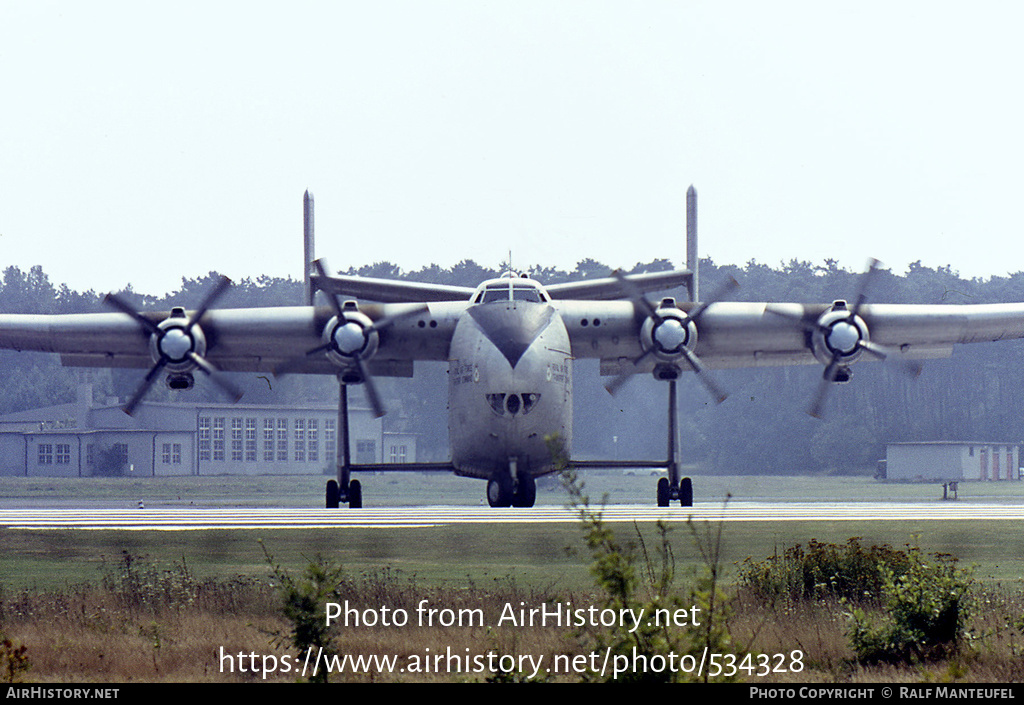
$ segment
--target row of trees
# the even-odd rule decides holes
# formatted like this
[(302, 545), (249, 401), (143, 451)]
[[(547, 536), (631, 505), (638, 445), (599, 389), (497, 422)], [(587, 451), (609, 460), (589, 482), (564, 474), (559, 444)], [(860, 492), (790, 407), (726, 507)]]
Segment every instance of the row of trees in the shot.
[[(959, 347), (951, 359), (928, 362), (921, 377), (911, 380), (885, 364), (856, 364), (852, 383), (834, 388), (824, 422), (804, 413), (821, 377), (821, 366), (716, 371), (716, 378), (731, 394), (725, 402), (716, 406), (693, 375), (685, 374), (680, 386), (680, 421), (684, 462), (697, 463), (706, 471), (728, 473), (870, 472), (888, 442), (933, 440), (1024, 441), (1024, 380), (1014, 373), (1024, 359), (1024, 344), (1018, 341)], [(666, 386), (644, 375), (631, 380), (615, 398), (606, 393), (595, 362), (580, 360), (575, 367), (576, 419), (574, 456), (610, 458), (661, 458), (666, 448)], [(710, 292), (729, 275), (742, 282), (733, 298), (752, 301), (826, 302), (855, 296), (862, 273), (841, 268), (833, 260), (817, 265), (797, 260), (774, 267), (752, 261), (743, 266), (717, 264), (701, 260), (701, 291)], [(902, 275), (883, 269), (872, 279), (871, 301), (899, 303), (974, 303), (1024, 300), (1024, 273), (986, 279), (963, 279), (951, 267), (930, 268), (916, 262)], [(419, 364), (414, 379), (380, 380), (392, 427), (419, 432), (421, 454), (438, 460), (447, 456), (447, 381), (444, 363)], [(0, 355), (0, 409), (1, 413), (71, 401), (83, 373), (60, 366), (57, 356), (3, 351)], [(65, 285), (54, 286), (39, 266), (27, 272), (8, 266), (0, 288), (0, 311), (7, 313), (77, 313), (107, 310), (97, 292), (74, 292)], [(338, 393), (333, 379), (297, 375), (277, 380), (239, 374), (237, 380), (251, 402), (333, 401)], [(501, 273), (467, 260), (448, 268), (433, 265), (407, 273), (387, 261), (348, 270), (348, 274), (471, 286)], [(217, 306), (244, 307), (294, 305), (302, 301), (302, 282), (262, 276), (237, 282)], [(183, 281), (180, 289), (160, 298), (127, 290), (117, 292), (143, 309), (168, 310), (172, 305), (195, 306), (215, 283), (215, 273)], [(99, 394), (126, 398), (141, 380), (141, 371), (115, 370), (88, 373)], [(528, 270), (544, 284), (609, 275), (610, 267), (585, 259), (571, 272), (537, 266)], [(218, 390), (201, 379), (191, 394), (219, 399)], [(660, 260), (632, 267), (633, 272), (671, 269), (670, 261)], [(153, 398), (175, 398), (174, 393), (155, 384)]]

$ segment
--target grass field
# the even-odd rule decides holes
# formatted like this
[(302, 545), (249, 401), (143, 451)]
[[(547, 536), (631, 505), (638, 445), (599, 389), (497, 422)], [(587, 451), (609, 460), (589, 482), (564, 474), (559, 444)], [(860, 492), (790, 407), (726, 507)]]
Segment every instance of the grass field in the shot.
[[(56, 531), (0, 531), (0, 582), (8, 587), (47, 586), (95, 578), (103, 563), (127, 551), (165, 564), (183, 560), (200, 575), (258, 574), (266, 570), (260, 538), (284, 564), (295, 567), (317, 553), (333, 557), (355, 571), (389, 567), (433, 580), (457, 582), (513, 575), (519, 580), (544, 584), (563, 580), (574, 587), (588, 580), (586, 567), (566, 552), (581, 547), (579, 528), (561, 525), (516, 525), (514, 530), (499, 526), (450, 526), (439, 528), (162, 532)], [(830, 522), (730, 523), (725, 533), (726, 564), (764, 557), (781, 548), (813, 539), (841, 543), (853, 536), (900, 547), (916, 539), (924, 550), (951, 553), (967, 564), (976, 564), (983, 579), (1011, 582), (1024, 577), (1024, 522), (921, 521), (917, 522)], [(134, 507), (141, 498), (148, 506), (320, 506), (324, 479), (319, 477), (235, 477), (187, 478), (0, 478), (0, 507), (87, 506)], [(731, 497), (730, 501), (902, 501), (939, 503), (940, 485), (880, 483), (866, 478), (699, 476), (695, 480), (697, 499)], [(484, 483), (446, 475), (397, 474), (371, 476), (363, 480), (367, 506), (396, 506), (414, 504), (481, 504)], [(605, 472), (587, 474), (584, 488), (594, 500), (607, 495), (609, 503), (650, 503), (655, 479)], [(1020, 483), (961, 483), (959, 503), (990, 502), (1021, 503), (1024, 519), (1024, 486)], [(568, 495), (555, 481), (538, 488), (538, 504), (565, 505)], [(676, 554), (684, 563), (696, 559), (691, 539), (681, 526), (675, 532)]]
[[(325, 476), (249, 476), (102, 478), (42, 478), (0, 477), (0, 507), (31, 506), (91, 506), (134, 507), (140, 499), (148, 506), (237, 506), (322, 507)], [(865, 477), (757, 476), (693, 476), (696, 502), (719, 502), (729, 494), (735, 501), (936, 501), (942, 497), (942, 485), (919, 483), (884, 483)], [(447, 473), (394, 473), (359, 475), (364, 491), (364, 506), (484, 505), (484, 481), (456, 477)], [(631, 475), (615, 471), (592, 471), (584, 476), (587, 491), (596, 502), (606, 493), (611, 504), (654, 503), (656, 477)], [(1024, 503), (1024, 481), (960, 483), (960, 501)], [(538, 483), (537, 504), (562, 505), (568, 499), (555, 476), (547, 476)]]
[[(363, 600), (415, 600), (419, 597), (504, 600), (589, 599), (596, 587), (581, 525), (498, 525), (395, 529), (143, 531), (33, 531), (0, 529), (0, 630), (28, 645), (36, 680), (234, 680), (212, 670), (211, 650), (221, 643), (268, 651), (268, 632), (285, 628), (273, 606), (272, 574), (264, 549), (287, 571), (297, 576), (318, 555), (340, 564)], [(727, 523), (722, 534), (723, 585), (735, 585), (743, 561), (762, 559), (810, 539), (840, 544), (857, 535), (864, 544), (919, 545), (923, 551), (953, 554), (965, 565), (975, 565), (999, 638), (1000, 657), (972, 664), (963, 677), (972, 680), (1019, 679), (1019, 654), (1007, 614), (1019, 612), (1024, 560), (1024, 521), (819, 522)], [(61, 506), (134, 507), (140, 498), (150, 506), (319, 506), (324, 478), (149, 478), (98, 480), (0, 478), (0, 507)], [(749, 647), (768, 651), (800, 647), (813, 656), (813, 668), (791, 680), (847, 680), (945, 678), (961, 666), (944, 663), (931, 670), (889, 671), (851, 669), (839, 608), (819, 606), (780, 618), (748, 606), (734, 619), (734, 630)], [(883, 483), (862, 478), (752, 477), (697, 477), (697, 498), (733, 496), (731, 501), (876, 501), (884, 499), (940, 504), (941, 486)], [(187, 572), (190, 580), (210, 579), (221, 586), (241, 585), (235, 597), (246, 604), (169, 610), (127, 609), (110, 595), (94, 588), (123, 569), (126, 556), (138, 567), (168, 575)], [(439, 475), (389, 475), (364, 478), (367, 505), (480, 504), (484, 483)], [(346, 642), (347, 648), (380, 651), (432, 648), (444, 642), (468, 649), (480, 645), (483, 633), (450, 630), (415, 636), (405, 633), (366, 633), (371, 642)], [(593, 497), (607, 495), (610, 503), (650, 503), (655, 479), (596, 472), (586, 477), (586, 491)], [(671, 545), (680, 584), (694, 584), (705, 568), (689, 526), (679, 524), (671, 531)], [(486, 640), (501, 649), (555, 652), (566, 648), (565, 636), (512, 630), (487, 632)], [(997, 502), (1024, 505), (1020, 484), (962, 483), (961, 503)], [(620, 538), (652, 548), (659, 542), (656, 526), (620, 524), (615, 527)], [(543, 485), (538, 492), (539, 504), (565, 504), (564, 489)], [(718, 527), (701, 524), (691, 527), (700, 537)], [(126, 671), (111, 668), (115, 660), (131, 664)]]

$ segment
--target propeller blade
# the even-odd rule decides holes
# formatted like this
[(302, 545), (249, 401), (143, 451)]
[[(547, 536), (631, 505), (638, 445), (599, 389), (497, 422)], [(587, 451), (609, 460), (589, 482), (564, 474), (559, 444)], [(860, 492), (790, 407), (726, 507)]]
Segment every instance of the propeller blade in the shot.
[(610, 394), (615, 395), (619, 390), (636, 372), (639, 365), (642, 360), (653, 352), (653, 348), (650, 348), (632, 361), (633, 365), (632, 368), (628, 368), (607, 383), (605, 387)]
[(367, 398), (373, 410), (375, 418), (379, 418), (385, 415), (386, 411), (380, 397), (373, 379), (364, 363), (359, 358), (355, 358), (355, 365), (362, 379), (362, 384), (364, 385)]
[(832, 360), (825, 369), (822, 381), (819, 385), (816, 393), (807, 413), (815, 418), (822, 419), (826, 400), (829, 390), (835, 379), (839, 368), (841, 355), (838, 353), (833, 356)]
[(765, 308), (765, 312), (782, 317), (795, 322), (807, 332), (821, 332), (826, 335), (828, 331), (827, 328), (819, 325), (816, 320), (812, 321), (805, 320), (801, 314), (798, 314), (785, 309), (779, 309), (776, 305), (768, 303)]
[(653, 304), (645, 297), (643, 293), (637, 285), (625, 277), (621, 270), (614, 270), (613, 275), (618, 281), (621, 288), (628, 298), (632, 300), (635, 306), (641, 308), (644, 314), (653, 319), (656, 323), (660, 323), (662, 319)]
[[(137, 407), (151, 387), (160, 373), (169, 362), (164, 352), (159, 350), (159, 341), (166, 331), (161, 330), (160, 326), (138, 312), (123, 299), (114, 294), (109, 294), (104, 298), (105, 303), (128, 315), (142, 327), (144, 331), (158, 341), (156, 346), (160, 357), (149, 371), (143, 381), (123, 409), (127, 414), (132, 415)], [(228, 277), (221, 275), (213, 289), (207, 294), (184, 328), (185, 333), (189, 335), (194, 346), (195, 338), (191, 335), (191, 331), (216, 300), (221, 297), (232, 283)], [(189, 360), (206, 374), (236, 401), (243, 395), (239, 388), (226, 379), (224, 375), (194, 350), (188, 353)], [(175, 363), (179, 362), (175, 357)]]
[[(343, 313), (341, 303), (335, 294), (331, 293), (325, 292), (329, 300), (336, 315), (339, 319), (343, 317)], [(324, 279), (328, 278), (325, 259), (316, 259), (313, 263), (317, 271), (318, 276)]]
[(699, 303), (687, 316), (696, 324), (700, 318), (711, 305), (723, 300), (736, 289), (740, 286), (738, 281), (730, 275), (726, 281), (716, 289), (710, 298), (705, 302)]
[(146, 332), (152, 335), (159, 335), (160, 331), (157, 325), (136, 311), (134, 307), (115, 294), (107, 294), (104, 299), (105, 304), (113, 307), (128, 315), (134, 320), (140, 324)]
[(900, 371), (913, 377), (919, 376), (924, 366), (919, 361), (907, 359), (902, 357), (897, 350), (869, 341), (860, 340), (857, 344), (867, 352), (884, 361), (890, 363), (895, 364)]
[(232, 282), (228, 277), (221, 275), (215, 287), (210, 291), (189, 320), (186, 326), (186, 332), (191, 331), (191, 329), (202, 317), (217, 299), (225, 293), (227, 289), (231, 286)]
[(273, 373), (276, 377), (284, 376), (293, 372), (303, 367), (309, 357), (315, 356), (316, 354), (326, 352), (332, 348), (331, 343), (326, 343), (309, 350), (301, 356), (294, 357), (281, 363), (274, 368)]
[(196, 366), (210, 377), (211, 381), (215, 383), (232, 398), (232, 402), (237, 402), (244, 393), (238, 387), (228, 380), (225, 374), (219, 370), (203, 357), (193, 352), (189, 352), (189, 357)]
[(135, 410), (147, 393), (159, 375), (166, 363), (165, 359), (160, 359), (150, 370), (131, 398), (121, 409), (131, 417)]
[(867, 299), (867, 293), (871, 280), (875, 275), (880, 264), (879, 260), (873, 258), (869, 260), (869, 265), (867, 270), (861, 277), (859, 291), (853, 307), (850, 311), (850, 317), (858, 315), (860, 309)]
[(697, 356), (684, 347), (682, 353), (697, 375), (699, 379), (710, 392), (716, 403), (720, 404), (728, 397), (728, 393), (716, 383), (712, 376), (700, 361)]
[(422, 305), (406, 311), (381, 318), (373, 323), (367, 330), (368, 333), (372, 331), (380, 331), (385, 329), (404, 319), (416, 316), (429, 311), (427, 304)]

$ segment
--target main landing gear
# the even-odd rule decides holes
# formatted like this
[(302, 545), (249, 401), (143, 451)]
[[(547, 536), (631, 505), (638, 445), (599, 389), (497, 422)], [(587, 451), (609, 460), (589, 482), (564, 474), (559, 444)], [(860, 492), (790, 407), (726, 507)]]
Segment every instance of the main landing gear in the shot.
[(668, 417), (668, 456), (667, 465), (668, 477), (663, 477), (659, 479), (657, 487), (657, 503), (659, 507), (669, 507), (672, 500), (679, 500), (681, 506), (688, 507), (693, 506), (693, 491), (691, 478), (685, 477), (680, 479), (677, 452), (677, 385), (678, 368), (665, 366), (661, 371), (661, 379), (665, 379), (669, 382)]
[(343, 503), (347, 503), (353, 509), (362, 507), (362, 494), (360, 481), (350, 479), (351, 462), (349, 444), (348, 410), (347, 395), (347, 384), (339, 378), (339, 402), (338, 421), (339, 437), (337, 441), (337, 479), (329, 480), (326, 485), (325, 500), (325, 506), (329, 509), (337, 509)]
[(672, 500), (677, 499), (680, 501), (680, 505), (686, 507), (693, 505), (693, 497), (692, 480), (688, 477), (684, 477), (674, 488), (668, 478), (663, 477), (659, 479), (657, 487), (657, 503), (659, 507), (669, 507)]
[(326, 489), (326, 499), (325, 506), (329, 509), (337, 509), (344, 502), (348, 503), (350, 508), (362, 508), (362, 498), (361, 485), (359, 480), (350, 480), (346, 494), (342, 494), (338, 482), (332, 479), (327, 482)]

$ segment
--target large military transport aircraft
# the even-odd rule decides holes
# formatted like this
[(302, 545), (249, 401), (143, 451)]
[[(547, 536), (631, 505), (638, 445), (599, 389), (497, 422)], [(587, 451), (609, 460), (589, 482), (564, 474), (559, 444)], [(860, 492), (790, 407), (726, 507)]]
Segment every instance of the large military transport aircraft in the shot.
[[(230, 283), (225, 277), (195, 311), (138, 312), (116, 296), (106, 299), (118, 312), (68, 315), (0, 315), (0, 347), (59, 353), (64, 365), (150, 368), (125, 410), (130, 414), (161, 374), (172, 389), (190, 389), (195, 371), (207, 374), (234, 399), (240, 394), (223, 372), (336, 374), (340, 386), (337, 477), (326, 484), (326, 506), (362, 506), (362, 489), (352, 471), (449, 469), (459, 475), (485, 479), (490, 506), (533, 506), (536, 492), (535, 479), (568, 463), (577, 467), (664, 467), (668, 473), (657, 482), (657, 504), (693, 504), (692, 482), (679, 476), (676, 442), (676, 381), (684, 373), (694, 372), (717, 403), (726, 398), (711, 369), (804, 364), (822, 364), (824, 375), (808, 411), (821, 416), (830, 385), (849, 379), (851, 365), (864, 358), (891, 361), (912, 375), (921, 370), (919, 360), (950, 355), (954, 344), (1024, 337), (1024, 304), (954, 305), (901, 305), (865, 303), (876, 263), (871, 263), (855, 298), (820, 305), (726, 302), (734, 281), (699, 301), (694, 194), (692, 186), (688, 195), (687, 269), (549, 285), (514, 272), (471, 288), (331, 275), (319, 259), (307, 273), (307, 306), (253, 309), (213, 309), (213, 304)], [(349, 456), (347, 386), (362, 384), (376, 416), (386, 413), (373, 381), (378, 376), (412, 376), (416, 360), (449, 362), (450, 464), (354, 465)], [(635, 374), (650, 374), (669, 385), (667, 458), (657, 461), (573, 461), (572, 456), (572, 360), (596, 357), (613, 393)], [(312, 205), (307, 193), (306, 262), (312, 261)], [(688, 301), (646, 295), (685, 286)], [(328, 305), (314, 305), (314, 291), (326, 293)]]

